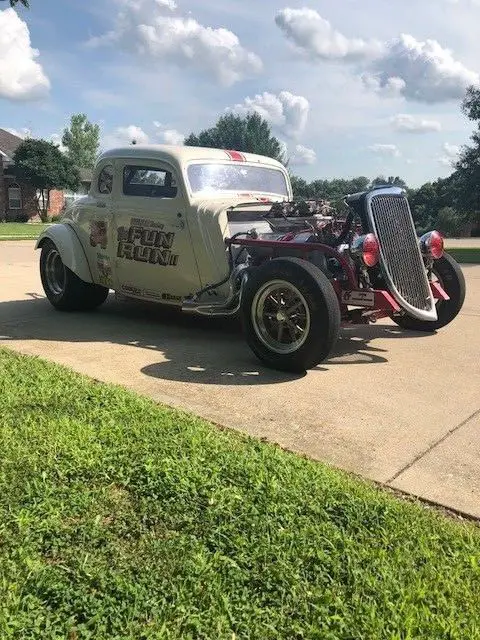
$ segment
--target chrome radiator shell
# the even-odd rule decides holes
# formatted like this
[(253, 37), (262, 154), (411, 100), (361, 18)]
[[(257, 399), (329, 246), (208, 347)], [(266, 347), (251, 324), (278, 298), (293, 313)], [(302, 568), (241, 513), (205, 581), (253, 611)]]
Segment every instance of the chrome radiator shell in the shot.
[(401, 307), (411, 316), (420, 320), (431, 321), (438, 320), (435, 302), (428, 279), (408, 201), (403, 190), (397, 187), (392, 187), (375, 190), (367, 194), (365, 200), (366, 213), (372, 230), (377, 237), (380, 247), (380, 267), (391, 293)]

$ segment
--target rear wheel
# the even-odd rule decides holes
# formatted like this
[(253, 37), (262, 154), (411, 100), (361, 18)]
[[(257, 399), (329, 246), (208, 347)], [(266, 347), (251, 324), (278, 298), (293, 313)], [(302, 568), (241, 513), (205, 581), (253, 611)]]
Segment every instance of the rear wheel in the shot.
[(91, 310), (99, 306), (107, 299), (109, 289), (99, 285), (84, 282), (72, 271), (64, 265), (57, 247), (52, 241), (48, 240), (42, 245), (40, 261), (40, 273), (43, 287), (48, 299), (55, 308), (62, 311), (82, 311)]
[(272, 260), (252, 272), (245, 287), (242, 308), (243, 324), (247, 342), (257, 357), (268, 366), (280, 370), (298, 372), (314, 367), (328, 356), (337, 340), (340, 326), (340, 309), (335, 291), (326, 276), (315, 265), (296, 258), (281, 258)]
[(450, 300), (439, 300), (436, 305), (438, 318), (436, 322), (424, 321), (406, 315), (402, 316), (392, 317), (396, 324), (405, 329), (417, 331), (428, 332), (435, 331), (447, 325), (453, 321), (460, 311), (464, 303), (466, 291), (465, 279), (462, 271), (459, 265), (450, 255), (445, 253), (443, 257), (435, 261), (433, 269), (433, 274), (439, 283), (449, 296)]

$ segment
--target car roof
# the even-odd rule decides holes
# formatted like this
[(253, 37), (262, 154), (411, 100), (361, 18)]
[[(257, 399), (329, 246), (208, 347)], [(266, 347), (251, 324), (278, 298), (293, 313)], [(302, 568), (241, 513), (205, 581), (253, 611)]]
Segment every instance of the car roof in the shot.
[(99, 156), (98, 161), (109, 158), (155, 159), (169, 161), (173, 161), (180, 165), (193, 161), (210, 161), (259, 163), (269, 165), (276, 168), (284, 168), (282, 164), (274, 159), (259, 155), (227, 150), (204, 147), (164, 145), (133, 145), (115, 148), (104, 152)]

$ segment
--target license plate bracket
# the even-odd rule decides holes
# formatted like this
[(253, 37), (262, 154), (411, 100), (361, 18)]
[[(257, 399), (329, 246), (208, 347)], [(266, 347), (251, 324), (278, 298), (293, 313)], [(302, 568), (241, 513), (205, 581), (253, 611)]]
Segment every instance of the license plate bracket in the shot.
[(352, 306), (371, 307), (375, 306), (375, 291), (353, 290), (348, 291), (343, 291), (341, 297), (343, 305), (344, 304)]

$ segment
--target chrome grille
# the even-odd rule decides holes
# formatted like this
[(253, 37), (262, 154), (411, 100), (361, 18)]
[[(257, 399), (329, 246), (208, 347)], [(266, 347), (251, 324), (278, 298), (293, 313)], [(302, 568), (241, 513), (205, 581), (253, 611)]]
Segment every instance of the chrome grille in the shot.
[(374, 195), (370, 201), (370, 213), (381, 248), (382, 266), (384, 270), (400, 297), (415, 309), (430, 312), (434, 305), (423, 262), (418, 245), (418, 241), (407, 199), (401, 195)]

